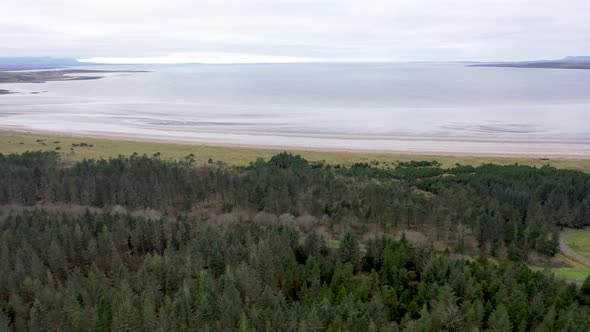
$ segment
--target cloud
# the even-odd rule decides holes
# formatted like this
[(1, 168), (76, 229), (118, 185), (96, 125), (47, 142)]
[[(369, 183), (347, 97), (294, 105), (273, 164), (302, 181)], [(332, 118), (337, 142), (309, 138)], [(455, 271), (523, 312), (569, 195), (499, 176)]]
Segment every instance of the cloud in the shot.
[(590, 0), (563, 0), (559, 2), (548, 0), (332, 0), (120, 0), (19, 0), (4, 4), (0, 16), (0, 42), (3, 46), (3, 56), (33, 56), (37, 55), (70, 56), (79, 58), (148, 59), (170, 62), (175, 59), (239, 61), (249, 62), (258, 59), (281, 62), (294, 60), (315, 61), (391, 59), (396, 60), (516, 60), (560, 57), (566, 55), (590, 54), (590, 44), (587, 40), (590, 33), (590, 21), (586, 18), (590, 9)]

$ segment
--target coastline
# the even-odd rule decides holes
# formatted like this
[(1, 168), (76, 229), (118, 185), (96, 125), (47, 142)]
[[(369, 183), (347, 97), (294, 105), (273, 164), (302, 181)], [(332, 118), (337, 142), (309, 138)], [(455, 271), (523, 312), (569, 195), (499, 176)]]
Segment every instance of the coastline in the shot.
[[(244, 102), (226, 105), (199, 99), (203, 95), (188, 93), (194, 89), (207, 92), (206, 86), (187, 84), (178, 95), (144, 99), (145, 95), (156, 96), (169, 85), (158, 85), (159, 80), (170, 83), (183, 78), (186, 83), (199, 82), (196, 76), (200, 71), (183, 71), (163, 71), (147, 76), (146, 90), (142, 89), (143, 79), (120, 78), (116, 75), (109, 78), (113, 83), (83, 83), (80, 91), (70, 90), (66, 84), (55, 84), (55, 90), (38, 97), (24, 95), (43, 93), (35, 90), (36, 86), (28, 85), (22, 94), (3, 98), (0, 129), (40, 135), (71, 135), (75, 137), (194, 146), (210, 146), (230, 148), (329, 152), (342, 153), (428, 156), (533, 159), (559, 158), (577, 160), (590, 160), (590, 136), (583, 126), (590, 119), (579, 104), (568, 104), (562, 121), (555, 117), (557, 105), (545, 108), (542, 100), (534, 101), (541, 104), (540, 111), (524, 102), (522, 111), (515, 109), (518, 103), (505, 109), (499, 106), (476, 108), (468, 113), (466, 107), (458, 108), (456, 114), (453, 108), (443, 107), (436, 113), (429, 108), (395, 108), (390, 115), (385, 106), (368, 109), (367, 125), (361, 126), (365, 118), (361, 107), (351, 115), (327, 112), (321, 116), (306, 118), (312, 108), (305, 104), (288, 107), (274, 100), (267, 109), (262, 102), (259, 110), (256, 102), (248, 103), (250, 97), (257, 96), (266, 91), (254, 90), (242, 97)], [(76, 80), (76, 73), (61, 71), (26, 72), (29, 74), (50, 73), (66, 80)], [(245, 81), (238, 80), (224, 83), (205, 95), (214, 94), (225, 86), (241, 86)], [(90, 73), (99, 72), (103, 75), (114, 71), (74, 70), (79, 73), (86, 73), (85, 79), (92, 79)], [(121, 93), (129, 83), (136, 89), (131, 97)], [(100, 95), (92, 98), (88, 95), (96, 84), (100, 84)], [(231, 97), (231, 93), (218, 96), (219, 100)], [(404, 96), (417, 91), (410, 89), (400, 95)], [(108, 92), (111, 86), (119, 89)], [(212, 76), (223, 74), (213, 71)], [(6, 89), (18, 90), (10, 85)], [(249, 116), (262, 116), (261, 120)], [(216, 107), (225, 111), (217, 113)]]
[(535, 62), (513, 63), (501, 63), (479, 64), (473, 64), (469, 66), (474, 67), (492, 67), (515, 68), (520, 68), (543, 69), (569, 69), (590, 70), (590, 63), (586, 62), (574, 63), (576, 62), (563, 62), (555, 61), (553, 62)]
[[(141, 135), (100, 133), (68, 133), (17, 128), (8, 128), (0, 125), (0, 153), (18, 153), (26, 151), (55, 151), (59, 145), (59, 152), (66, 160), (80, 160), (86, 158), (105, 158), (136, 153), (149, 155), (160, 152), (165, 159), (181, 159), (190, 154), (195, 154), (199, 159), (221, 161), (230, 165), (245, 166), (259, 158), (267, 158), (279, 152), (284, 151), (300, 154), (312, 161), (336, 164), (351, 165), (358, 162), (366, 162), (375, 164), (390, 165), (400, 161), (423, 160), (436, 160), (449, 167), (458, 164), (478, 166), (484, 163), (493, 163), (506, 165), (515, 163), (539, 167), (549, 165), (559, 168), (571, 169), (590, 172), (590, 156), (564, 153), (560, 155), (548, 155), (542, 156), (523, 153), (515, 154), (498, 154), (484, 151), (480, 153), (418, 150), (414, 151), (388, 151), (323, 147), (286, 146), (263, 144), (233, 144), (210, 142), (196, 142), (168, 138), (146, 137)], [(69, 147), (81, 142), (86, 142), (93, 147)]]
[[(188, 133), (194, 135), (163, 135), (139, 133), (130, 133), (84, 130), (69, 132), (55, 130), (42, 130), (16, 126), (0, 125), (0, 132), (12, 132), (19, 133), (101, 139), (116, 141), (145, 142), (167, 144), (202, 146), (210, 146), (253, 149), (307, 151), (351, 153), (394, 154), (425, 156), (461, 156), (515, 158), (554, 158), (590, 160), (590, 141), (580, 139), (570, 140), (536, 139), (490, 138), (466, 137), (431, 137), (354, 135), (267, 133), (250, 131), (244, 132), (197, 131)], [(239, 139), (256, 137), (258, 142)], [(291, 139), (286, 143), (279, 140), (284, 138)], [(232, 139), (224, 139), (225, 135)]]
[(104, 78), (106, 75), (114, 73), (140, 73), (146, 71), (124, 70), (105, 70), (83, 69), (59, 68), (54, 69), (45, 69), (39, 70), (35, 69), (29, 70), (25, 70), (21, 69), (17, 70), (0, 70), (0, 83), (44, 83), (50, 81), (65, 81), (88, 80), (92, 80)]

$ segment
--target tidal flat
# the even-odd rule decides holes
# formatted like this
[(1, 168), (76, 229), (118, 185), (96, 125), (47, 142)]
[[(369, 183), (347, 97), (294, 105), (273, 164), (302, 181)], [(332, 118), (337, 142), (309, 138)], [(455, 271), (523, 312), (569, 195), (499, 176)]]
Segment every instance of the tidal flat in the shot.
[(53, 70), (11, 72), (12, 78), (45, 83), (4, 83), (0, 87), (17, 93), (2, 96), (0, 107), (2, 129), (129, 140), (274, 149), (434, 155), (590, 159), (589, 105), (590, 71), (472, 67), (461, 64), (410, 64), (404, 63), (358, 64), (315, 64), (191, 65), (133, 65), (99, 66)]

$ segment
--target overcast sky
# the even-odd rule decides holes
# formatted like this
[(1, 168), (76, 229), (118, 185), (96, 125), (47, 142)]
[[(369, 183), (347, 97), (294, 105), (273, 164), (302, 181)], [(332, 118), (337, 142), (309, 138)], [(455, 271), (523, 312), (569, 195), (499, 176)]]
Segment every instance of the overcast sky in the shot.
[(590, 55), (590, 0), (299, 0), (2, 0), (0, 7), (0, 56), (42, 56), (71, 57), (116, 62), (282, 62), (305, 61), (444, 61), (467, 60), (483, 61), (549, 59), (572, 55)]

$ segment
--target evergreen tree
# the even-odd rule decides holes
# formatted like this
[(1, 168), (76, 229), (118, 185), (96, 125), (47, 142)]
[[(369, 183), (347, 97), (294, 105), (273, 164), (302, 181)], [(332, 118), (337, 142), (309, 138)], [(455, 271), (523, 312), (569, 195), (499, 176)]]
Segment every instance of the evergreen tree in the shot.
[(96, 309), (97, 307), (97, 320), (96, 331), (108, 331), (111, 329), (112, 321), (112, 304), (108, 294), (106, 290), (102, 286), (98, 289)]
[(126, 297), (118, 306), (113, 316), (112, 325), (112, 332), (129, 332), (142, 331), (142, 324), (139, 312), (133, 305), (130, 299)]
[(509, 318), (508, 312), (506, 308), (503, 304), (499, 304), (496, 308), (491, 314), (488, 319), (488, 325), (489, 331), (494, 332), (512, 332), (512, 324)]
[(36, 298), (30, 311), (29, 330), (33, 332), (41, 331), (45, 331), (48, 326), (48, 315), (47, 310), (43, 304)]
[(141, 309), (142, 323), (142, 331), (156, 331), (158, 326), (154, 302), (153, 304), (153, 299), (149, 296), (145, 296), (142, 305)]
[(344, 235), (340, 243), (339, 250), (339, 257), (343, 263), (351, 263), (354, 267), (358, 266), (359, 262), (360, 254), (359, 244), (357, 239), (353, 232), (349, 230)]
[(582, 294), (583, 295), (590, 298), (590, 274), (585, 280), (580, 289)]
[(0, 331), (10, 331), (10, 322), (8, 317), (0, 307)]
[[(10, 330), (119, 331), (178, 331), (259, 330), (386, 331), (403, 329), (422, 331), (525, 331), (584, 331), (590, 329), (590, 280), (579, 287), (541, 271), (532, 271), (522, 262), (533, 249), (549, 256), (558, 248), (559, 220), (576, 226), (590, 194), (590, 175), (579, 172), (516, 165), (444, 168), (433, 162), (402, 163), (390, 169), (361, 164), (350, 167), (313, 164), (285, 154), (268, 163), (261, 160), (247, 167), (237, 168), (220, 165), (199, 166), (189, 160), (174, 161), (138, 156), (64, 164), (43, 152), (8, 156), (0, 155), (0, 203), (7, 212), (12, 205), (19, 208), (0, 215), (0, 330), (8, 324)], [(425, 244), (413, 245), (404, 236), (398, 241), (389, 232), (362, 243), (357, 239), (379, 231), (387, 218), (397, 222), (396, 230), (410, 225), (423, 229), (428, 241), (437, 234), (452, 247), (471, 252), (471, 237), (479, 232), (482, 249), (479, 259), (467, 259), (439, 252)], [(494, 243), (499, 262), (491, 263), (484, 257)], [(339, 248), (329, 248), (316, 232), (320, 230)], [(91, 208), (72, 206), (65, 210), (60, 209), (70, 203), (95, 206)], [(295, 214), (276, 218), (269, 210)], [(352, 228), (341, 237), (333, 235), (346, 226)], [(49, 210), (44, 204), (34, 207), (38, 200), (54, 203)], [(266, 212), (254, 215), (261, 201)], [(506, 247), (513, 261), (503, 259)], [(231, 209), (224, 209), (224, 202), (231, 202)]]

